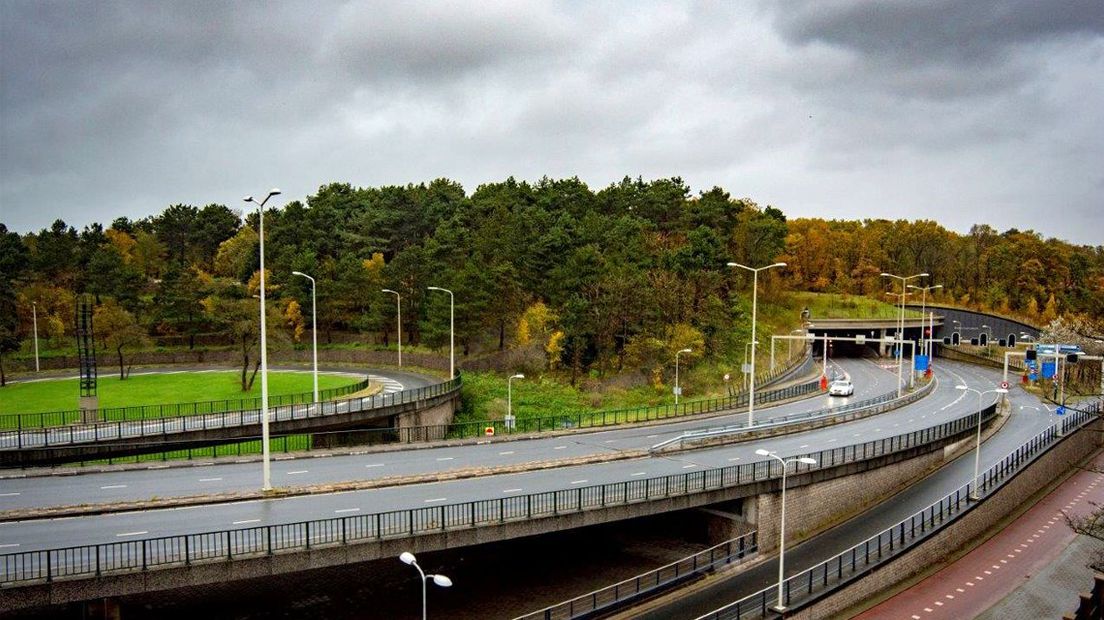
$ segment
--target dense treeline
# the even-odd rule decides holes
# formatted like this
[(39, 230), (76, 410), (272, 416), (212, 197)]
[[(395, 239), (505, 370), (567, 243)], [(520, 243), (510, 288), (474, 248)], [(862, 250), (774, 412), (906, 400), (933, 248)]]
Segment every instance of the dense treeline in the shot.
[[(508, 348), (528, 353), (530, 364), (562, 368), (574, 378), (581, 372), (663, 367), (677, 349), (691, 347), (695, 356), (734, 357), (750, 332), (749, 276), (725, 266), (728, 261), (757, 265), (784, 259), (791, 267), (761, 279), (761, 295), (780, 287), (881, 296), (887, 285), (877, 274), (928, 272), (945, 287), (938, 299), (1028, 315), (1037, 323), (1048, 313), (1104, 317), (1104, 248), (1079, 247), (1014, 229), (1002, 234), (983, 224), (962, 236), (929, 222), (787, 220), (781, 210), (734, 198), (719, 187), (693, 195), (681, 179), (625, 180), (595, 192), (577, 179), (520, 182), (513, 179), (480, 186), (470, 196), (454, 181), (366, 189), (331, 183), (305, 200), (266, 211), (264, 221), (271, 344), (303, 338), (310, 321), (310, 283), (291, 274), (297, 270), (317, 277), (320, 342), (356, 332), (379, 344), (393, 344), (396, 299), (380, 291), (386, 287), (402, 293), (403, 342), (441, 348), (448, 343), (448, 296), (425, 288), (440, 286), (455, 291), (458, 354)], [(189, 346), (214, 342), (240, 347), (244, 369), (256, 365), (258, 260), (258, 212), (211, 205), (201, 208), (175, 204), (156, 216), (89, 226), (80, 232), (60, 221), (41, 232), (20, 236), (0, 226), (0, 352), (16, 351), (30, 335), (32, 301), (37, 305), (40, 335), (61, 344), (71, 332), (76, 293), (95, 296), (101, 340), (124, 367), (123, 350), (155, 340)]]

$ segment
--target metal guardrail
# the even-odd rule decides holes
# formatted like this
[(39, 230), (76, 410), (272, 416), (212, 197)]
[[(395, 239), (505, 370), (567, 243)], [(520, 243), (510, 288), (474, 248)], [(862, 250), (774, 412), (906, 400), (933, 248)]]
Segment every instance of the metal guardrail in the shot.
[[(857, 414), (843, 417), (840, 422), (876, 414), (917, 401), (933, 389), (934, 381), (930, 381), (919, 389), (905, 396), (897, 397), (894, 391), (880, 396), (835, 407), (824, 408), (809, 412), (802, 412), (771, 418), (749, 427), (746, 422), (721, 427), (690, 431), (651, 446), (650, 451), (654, 453), (669, 445), (677, 443), (681, 446), (684, 442), (747, 432), (778, 428), (797, 423), (839, 416), (843, 414), (861, 412), (861, 416)], [(872, 411), (867, 410), (872, 407), (876, 408)]]
[[(958, 518), (978, 503), (967, 499), (974, 488), (972, 480), (935, 502), (875, 535), (816, 565), (785, 579), (783, 586), (783, 602), (790, 611), (812, 602), (860, 578), (918, 544)], [(981, 474), (977, 492), (981, 501), (1058, 441), (1060, 437), (1100, 415), (1101, 403), (1097, 402), (1084, 410), (1076, 412), (1035, 436)], [(777, 583), (702, 616), (696, 620), (741, 620), (745, 618), (775, 617), (770, 605), (777, 603)]]
[[(93, 411), (100, 417), (116, 422), (136, 421), (237, 411), (255, 410), (261, 408), (261, 397), (242, 399), (229, 399), (186, 403), (141, 405), (122, 407), (102, 408)], [(0, 414), (0, 428), (13, 429), (59, 426), (81, 422), (82, 410), (65, 410), (37, 413)], [(353, 384), (319, 391), (319, 401), (325, 401), (366, 389), (371, 381), (366, 378)], [(313, 402), (313, 392), (269, 396), (270, 407), (300, 404), (309, 404)]]
[(514, 620), (571, 620), (616, 607), (643, 596), (663, 590), (693, 577), (704, 574), (721, 566), (737, 563), (757, 551), (757, 532), (753, 531), (677, 561), (637, 576), (551, 606), (519, 616)]
[[(530, 494), (403, 510), (283, 524), (35, 551), (27, 551), (0, 555), (0, 585), (79, 577), (94, 577), (197, 562), (272, 555), (276, 553), (468, 529), (480, 526), (497, 526), (506, 522), (531, 520), (610, 507), (702, 493), (780, 477), (783, 471), (775, 458), (762, 461), (686, 473)], [(972, 432), (978, 420), (977, 412), (931, 427), (866, 442), (809, 453), (817, 465), (796, 464), (792, 475), (875, 458)], [(994, 405), (982, 410), (986, 419), (994, 416)]]
[[(147, 437), (164, 437), (168, 434), (236, 427), (261, 423), (261, 413), (258, 409), (152, 419), (141, 421), (122, 421), (40, 428), (24, 428), (0, 432), (0, 449), (12, 450), (88, 444), (105, 440), (117, 440)], [(273, 422), (322, 417), (390, 407), (407, 403), (415, 403), (450, 393), (460, 389), (462, 379), (458, 376), (448, 381), (424, 387), (386, 394), (317, 403), (270, 406), (269, 421)]]

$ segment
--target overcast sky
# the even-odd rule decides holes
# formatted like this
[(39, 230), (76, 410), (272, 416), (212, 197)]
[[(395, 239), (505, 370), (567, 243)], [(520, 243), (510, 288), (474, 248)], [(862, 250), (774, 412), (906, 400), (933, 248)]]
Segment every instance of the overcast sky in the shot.
[(288, 199), (302, 199), (333, 180), (366, 187), (452, 178), (470, 192), (486, 181), (578, 176), (596, 190), (624, 177), (682, 177), (695, 193), (718, 184), (734, 195), (778, 207), (791, 217), (932, 219), (963, 233), (974, 223), (1033, 230), (1077, 243), (1104, 245), (1104, 0), (979, 2), (814, 0), (771, 3), (519, 2), (63, 2), (0, 0), (0, 222), (19, 232), (41, 229), (59, 217), (74, 226), (153, 214), (174, 203), (241, 205), (240, 197), (280, 186)]

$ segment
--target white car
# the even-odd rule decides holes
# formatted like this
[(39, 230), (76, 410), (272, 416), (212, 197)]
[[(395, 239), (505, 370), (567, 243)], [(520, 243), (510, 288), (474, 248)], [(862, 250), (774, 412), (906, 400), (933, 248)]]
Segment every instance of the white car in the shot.
[(854, 392), (854, 386), (849, 380), (843, 379), (832, 381), (829, 390), (829, 396), (852, 396)]

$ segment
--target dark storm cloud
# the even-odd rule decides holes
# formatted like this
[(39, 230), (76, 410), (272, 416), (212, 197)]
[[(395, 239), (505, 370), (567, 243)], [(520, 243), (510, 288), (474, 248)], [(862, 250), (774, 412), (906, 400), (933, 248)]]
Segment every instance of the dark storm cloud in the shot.
[[(21, 232), (46, 226), (58, 216), (76, 225), (155, 213), (174, 202), (239, 204), (236, 197), (278, 184), (294, 200), (333, 180), (363, 185), (416, 182), (446, 175), (469, 188), (506, 177), (579, 176), (596, 188), (630, 176), (682, 176), (697, 190), (721, 184), (734, 194), (777, 205), (792, 216), (934, 218), (959, 231), (978, 221), (1041, 231), (1085, 243), (1100, 243), (1104, 148), (1104, 41), (1101, 3), (913, 3), (822, 2), (763, 4), (436, 2), (298, 2), (48, 3), (0, 1), (0, 221)], [(1068, 218), (1040, 218), (1040, 208), (1062, 209)]]

